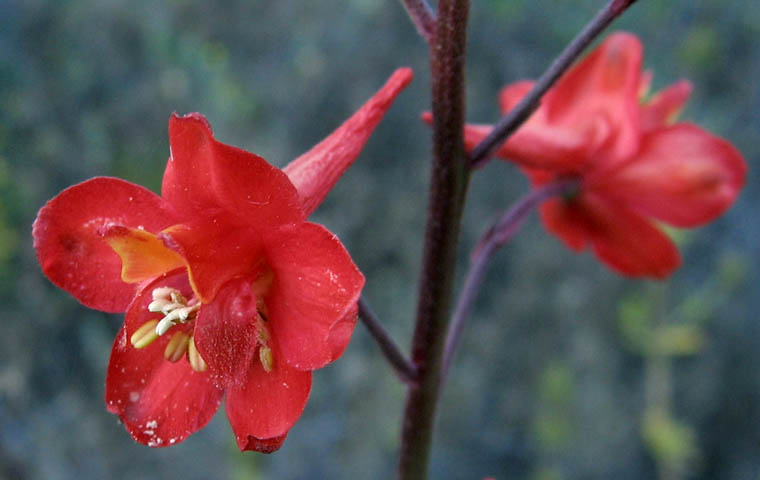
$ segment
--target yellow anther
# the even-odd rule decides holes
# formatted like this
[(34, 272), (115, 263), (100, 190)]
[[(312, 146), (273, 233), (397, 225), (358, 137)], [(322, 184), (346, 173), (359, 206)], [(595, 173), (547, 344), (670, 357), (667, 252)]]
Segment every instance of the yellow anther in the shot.
[(188, 345), (187, 354), (189, 362), (194, 371), (198, 372), (202, 372), (207, 369), (207, 365), (197, 350), (195, 345), (194, 338), (190, 337)]
[(271, 372), (273, 367), (274, 361), (272, 350), (268, 346), (262, 345), (259, 349), (259, 358), (262, 365), (264, 369), (267, 373)]
[(257, 322), (257, 339), (259, 346), (259, 359), (265, 371), (269, 372), (272, 370), (274, 361), (272, 350), (269, 348), (268, 343), (271, 338), (266, 324), (266, 319), (260, 310), (259, 312)]
[(146, 347), (158, 338), (159, 335), (155, 333), (155, 328), (158, 322), (157, 320), (152, 320), (145, 323), (137, 330), (133, 334), (130, 338), (130, 342), (135, 348), (140, 349)]
[(176, 332), (171, 338), (167, 344), (164, 353), (165, 359), (171, 362), (175, 362), (182, 358), (182, 356), (187, 352), (190, 336), (182, 332)]

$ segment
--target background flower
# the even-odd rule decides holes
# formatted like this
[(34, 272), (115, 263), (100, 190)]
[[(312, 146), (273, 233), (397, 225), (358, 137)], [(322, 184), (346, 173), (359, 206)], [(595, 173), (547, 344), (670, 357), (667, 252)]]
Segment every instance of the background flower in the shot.
[[(601, 260), (621, 274), (664, 278), (680, 265), (680, 257), (674, 244), (652, 221), (656, 220), (680, 227), (695, 227), (711, 221), (732, 205), (745, 182), (746, 166), (741, 155), (730, 143), (692, 124), (673, 124), (689, 94), (690, 86), (682, 80), (646, 101), (640, 99), (652, 77), (642, 73), (642, 44), (633, 34), (617, 33), (610, 36), (585, 58), (577, 64), (550, 90), (533, 116), (497, 151), (498, 155), (525, 168), (535, 186), (566, 178), (578, 178), (578, 192), (563, 198), (550, 199), (541, 206), (541, 216), (546, 227), (576, 252), (590, 247)], [(532, 82), (520, 82), (506, 87), (501, 91), (500, 104), (503, 113), (510, 111), (532, 87)], [(469, 144), (474, 145), (488, 133), (490, 127), (468, 126), (466, 132)]]

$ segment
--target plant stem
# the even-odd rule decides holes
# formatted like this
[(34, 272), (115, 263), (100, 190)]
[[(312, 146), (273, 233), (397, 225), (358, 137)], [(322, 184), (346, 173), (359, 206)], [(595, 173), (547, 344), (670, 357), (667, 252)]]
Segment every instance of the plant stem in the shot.
[(432, 86), (433, 134), (433, 156), (425, 243), (419, 291), (417, 315), (411, 357), (418, 373), (418, 383), (409, 386), (403, 423), (398, 472), (398, 478), (405, 480), (426, 478), (428, 468), (433, 428), (438, 397), (441, 362), (451, 299), (461, 216), (470, 172), (464, 148), (463, 135), (465, 103), (464, 90), (464, 75), (466, 34), (469, 0), (439, 0), (435, 35), (430, 45)]
[(562, 180), (541, 186), (519, 200), (486, 232), (476, 246), (471, 257), (470, 268), (468, 272), (454, 312), (446, 340), (441, 375), (441, 388), (443, 387), (454, 353), (458, 345), (467, 319), (481, 286), (491, 259), (496, 251), (510, 240), (519, 230), (525, 222), (532, 211), (544, 201), (554, 196), (571, 194), (578, 189), (578, 180)]
[(412, 383), (416, 382), (417, 373), (415, 367), (405, 357), (401, 351), (374, 314), (367, 304), (363, 297), (358, 301), (359, 311), (359, 317), (378, 344), (381, 350), (402, 381), (406, 383)]
[(434, 35), (436, 20), (435, 14), (429, 5), (426, 0), (401, 0), (410, 18), (414, 24), (419, 34), (429, 43), (430, 43)]
[(617, 17), (637, 0), (611, 0), (583, 29), (552, 63), (536, 82), (528, 94), (513, 109), (500, 119), (488, 136), (470, 152), (470, 165), (474, 168), (482, 167), (488, 160), (490, 156), (519, 126), (523, 124), (538, 107), (541, 98), (581, 54), (590, 43)]

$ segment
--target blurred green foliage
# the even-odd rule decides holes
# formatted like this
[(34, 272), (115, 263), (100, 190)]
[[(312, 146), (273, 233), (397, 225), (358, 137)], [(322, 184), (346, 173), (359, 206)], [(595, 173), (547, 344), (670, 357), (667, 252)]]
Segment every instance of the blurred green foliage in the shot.
[[(396, 0), (235, 1), (0, 0), (0, 478), (389, 478), (393, 473), (404, 391), (361, 325), (342, 359), (316, 374), (310, 403), (280, 452), (269, 456), (238, 453), (226, 420), (220, 418), (182, 444), (165, 450), (136, 445), (103, 405), (104, 376), (111, 340), (122, 318), (86, 310), (40, 275), (29, 233), (37, 210), (64, 187), (97, 175), (115, 175), (158, 191), (168, 149), (166, 126), (171, 111), (206, 113), (220, 140), (256, 152), (281, 167), (343, 122), (399, 65), (413, 66), (417, 78), (390, 111), (361, 156), (313, 217), (339, 235), (368, 279), (365, 295), (398, 342), (406, 347), (410, 337), (423, 229), (430, 141), (418, 114), (429, 108), (427, 50)], [(465, 335), (441, 404), (432, 468), (434, 478), (630, 479), (651, 478), (754, 478), (760, 469), (760, 335), (758, 281), (758, 174), (754, 166), (759, 155), (760, 11), (752, 0), (654, 0), (637, 3), (615, 26), (641, 35), (656, 90), (684, 76), (695, 84), (695, 93), (683, 116), (733, 141), (751, 164), (748, 185), (736, 206), (713, 225), (688, 233), (681, 245), (685, 265), (664, 285), (620, 279), (587, 254), (573, 255), (534, 221), (496, 258)], [(485, 124), (497, 119), (497, 90), (510, 81), (536, 77), (604, 2), (595, 0), (473, 1), (468, 49), (468, 120)], [(474, 242), (490, 222), (528, 189), (524, 177), (512, 166), (496, 161), (474, 176), (462, 231), (461, 273)]]
[(688, 426), (673, 419), (668, 413), (655, 409), (645, 414), (642, 428), (643, 440), (660, 467), (659, 472), (659, 478), (666, 479), (686, 478), (689, 471), (688, 465), (693, 463), (697, 456), (696, 438), (694, 430)]

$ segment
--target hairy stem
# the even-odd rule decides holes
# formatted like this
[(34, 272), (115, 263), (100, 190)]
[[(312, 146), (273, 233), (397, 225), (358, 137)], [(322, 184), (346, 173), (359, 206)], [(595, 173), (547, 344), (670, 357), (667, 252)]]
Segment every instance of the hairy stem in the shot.
[(426, 0), (401, 0), (411, 20), (414, 24), (419, 34), (430, 44), (435, 32), (436, 16)]
[(484, 235), (476, 246), (471, 256), (469, 269), (453, 315), (446, 341), (441, 374), (441, 388), (445, 381), (454, 353), (458, 345), (467, 319), (481, 286), (491, 259), (496, 251), (508, 242), (519, 230), (525, 222), (532, 211), (544, 201), (555, 196), (571, 194), (577, 190), (578, 184), (577, 180), (562, 180), (542, 186), (534, 190), (514, 204)]
[(360, 298), (358, 305), (359, 307), (359, 317), (375, 340), (388, 361), (394, 369), (402, 381), (406, 383), (412, 383), (416, 382), (417, 373), (415, 367), (405, 357), (401, 351), (374, 314), (367, 304), (364, 298)]
[(433, 160), (429, 198), (429, 206), (415, 329), (412, 345), (412, 361), (418, 371), (418, 383), (409, 386), (403, 423), (398, 472), (399, 479), (425, 479), (427, 474), (436, 407), (438, 398), (441, 362), (451, 299), (461, 217), (469, 176), (469, 170), (463, 142), (464, 110), (464, 74), (466, 34), (469, 0), (440, 0), (435, 36), (430, 44), (431, 60), (433, 127)]
[(530, 92), (511, 111), (501, 118), (487, 137), (470, 152), (470, 164), (474, 169), (483, 166), (488, 160), (491, 154), (503, 144), (506, 139), (523, 124), (538, 107), (540, 99), (572, 64), (592, 41), (615, 19), (637, 0), (611, 0), (583, 29), (552, 63), (536, 82)]

